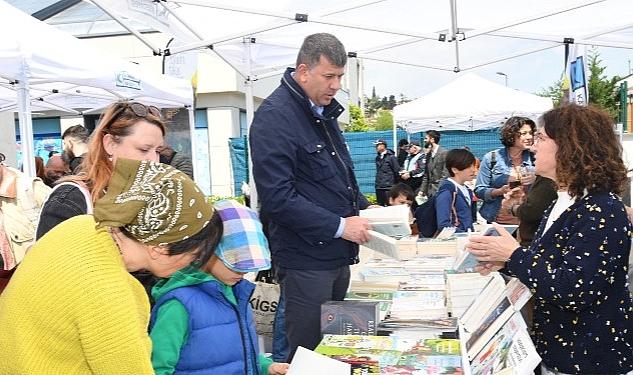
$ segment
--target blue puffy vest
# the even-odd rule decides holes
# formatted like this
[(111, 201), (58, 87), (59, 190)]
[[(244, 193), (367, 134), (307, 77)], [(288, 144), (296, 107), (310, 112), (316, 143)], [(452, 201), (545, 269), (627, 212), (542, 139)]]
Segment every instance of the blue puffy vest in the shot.
[(218, 281), (210, 281), (199, 284), (175, 289), (167, 293), (159, 299), (153, 308), (151, 326), (153, 326), (156, 313), (162, 304), (174, 298), (182, 303), (189, 315), (188, 334), (188, 340), (181, 349), (179, 361), (174, 374), (182, 375), (189, 374), (195, 375), (236, 374), (259, 375), (259, 368), (257, 364), (258, 344), (255, 326), (249, 300), (254, 290), (254, 285), (246, 280), (242, 280), (232, 288), (237, 301), (237, 306), (233, 305), (223, 294), (223, 287)]

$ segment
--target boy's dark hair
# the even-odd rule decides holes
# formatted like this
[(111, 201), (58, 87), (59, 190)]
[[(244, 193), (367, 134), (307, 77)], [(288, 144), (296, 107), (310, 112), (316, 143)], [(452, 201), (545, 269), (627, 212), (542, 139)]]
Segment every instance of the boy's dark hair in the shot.
[(400, 147), (405, 146), (409, 144), (409, 141), (406, 139), (400, 139), (398, 143), (398, 147)]
[(459, 171), (463, 170), (475, 164), (475, 156), (469, 151), (465, 149), (461, 148), (462, 149), (453, 149), (448, 152), (446, 158), (445, 164), (450, 176), (452, 177), (455, 175), (452, 168), (455, 168)]
[(333, 35), (326, 33), (318, 33), (307, 36), (304, 40), (297, 57), (296, 66), (304, 64), (311, 68), (319, 64), (321, 56), (327, 59), (332, 64), (337, 67), (345, 67), (347, 60), (347, 55), (343, 44)]
[(388, 192), (388, 198), (392, 199), (396, 199), (397, 198), (401, 195), (405, 196), (407, 200), (413, 201), (414, 197), (414, 193), (411, 187), (408, 185), (404, 183), (398, 183), (391, 187), (389, 191)]
[(188, 238), (169, 245), (169, 255), (174, 255), (192, 252), (192, 249), (198, 248), (195, 251), (196, 259), (192, 265), (200, 267), (207, 263), (213, 254), (221, 239), (223, 234), (223, 223), (221, 218), (217, 211), (214, 211), (209, 223), (196, 234)]
[(89, 133), (88, 131), (84, 126), (80, 125), (75, 125), (66, 129), (62, 135), (61, 139), (65, 139), (66, 137), (70, 137), (78, 140), (84, 143), (87, 143), (89, 138)]
[(425, 135), (426, 135), (433, 139), (436, 144), (439, 144), (441, 138), (441, 134), (438, 131), (434, 130), (430, 130), (425, 133)]

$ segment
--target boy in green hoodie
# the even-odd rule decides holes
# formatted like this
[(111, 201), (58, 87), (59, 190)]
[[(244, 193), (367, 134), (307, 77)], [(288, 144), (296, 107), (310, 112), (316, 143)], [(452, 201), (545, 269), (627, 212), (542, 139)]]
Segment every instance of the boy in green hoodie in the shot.
[(157, 375), (176, 374), (218, 374), (281, 375), (286, 374), (288, 363), (275, 363), (258, 352), (258, 344), (253, 317), (249, 301), (255, 286), (242, 277), (246, 273), (270, 268), (270, 252), (258, 218), (255, 212), (233, 201), (224, 200), (213, 204), (223, 221), (224, 231), (222, 239), (210, 261), (200, 269), (190, 266), (183, 269), (156, 284), (152, 291), (156, 304), (152, 310), (151, 329), (150, 336), (153, 342), (152, 355), (152, 364)]

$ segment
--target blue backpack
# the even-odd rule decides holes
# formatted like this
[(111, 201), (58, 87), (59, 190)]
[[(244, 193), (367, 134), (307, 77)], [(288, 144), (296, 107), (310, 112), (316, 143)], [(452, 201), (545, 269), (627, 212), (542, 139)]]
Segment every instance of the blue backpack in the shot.
[[(431, 238), (437, 235), (438, 229), (437, 224), (436, 201), (436, 194), (428, 199), (415, 210), (414, 215), (420, 236), (422, 237)], [(453, 194), (452, 203), (452, 210), (454, 214), (451, 216), (455, 219), (454, 225), (459, 227), (459, 220), (456, 213), (455, 206), (455, 202), (457, 194), (456, 189), (451, 193)]]

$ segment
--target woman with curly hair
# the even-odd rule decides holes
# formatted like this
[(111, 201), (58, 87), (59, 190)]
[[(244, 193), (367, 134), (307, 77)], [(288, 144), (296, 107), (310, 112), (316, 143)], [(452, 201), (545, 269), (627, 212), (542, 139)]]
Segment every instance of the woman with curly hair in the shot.
[(500, 130), (500, 139), (504, 147), (487, 153), (482, 159), (477, 177), (474, 193), (483, 203), (480, 209), (480, 215), (489, 222), (496, 222), (506, 224), (518, 224), (518, 219), (511, 214), (508, 209), (515, 200), (509, 193), (517, 193), (521, 185), (528, 186), (534, 181), (534, 175), (524, 173), (533, 167), (533, 156), (529, 149), (533, 143), (533, 135), (536, 129), (535, 122), (526, 117), (519, 117), (515, 116), (508, 119)]
[(633, 303), (627, 287), (627, 272), (632, 230), (624, 205), (616, 194), (621, 192), (626, 180), (626, 169), (621, 157), (622, 149), (608, 115), (596, 108), (569, 105), (551, 110), (543, 115), (535, 139), (536, 173), (554, 180), (558, 189), (558, 198), (545, 213), (534, 239), (529, 248), (524, 248), (500, 226), (495, 226), (501, 237), (472, 236), (466, 247), (481, 261), (480, 272), (485, 273), (496, 270), (517, 278), (530, 288), (535, 297), (534, 316), (534, 340), (542, 361), (543, 374), (633, 374)]

